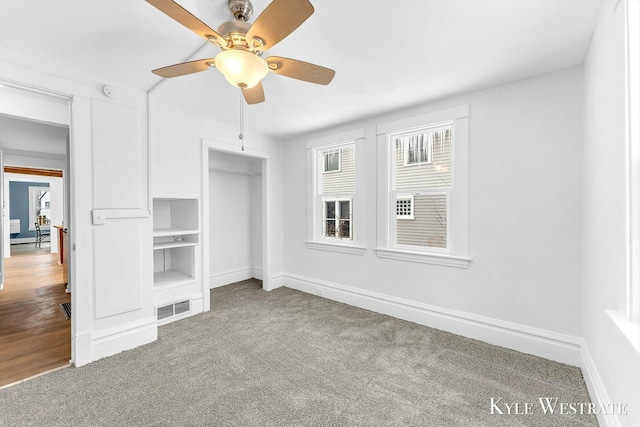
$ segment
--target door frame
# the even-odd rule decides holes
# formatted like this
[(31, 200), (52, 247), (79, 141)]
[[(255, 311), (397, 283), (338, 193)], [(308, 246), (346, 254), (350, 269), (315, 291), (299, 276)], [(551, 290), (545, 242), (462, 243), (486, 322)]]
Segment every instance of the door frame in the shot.
[[(81, 330), (90, 328), (90, 321), (88, 317), (88, 310), (81, 308), (89, 303), (90, 294), (86, 289), (81, 289), (76, 285), (80, 280), (90, 284), (90, 277), (89, 258), (76, 252), (76, 244), (80, 244), (79, 237), (85, 245), (82, 233), (78, 233), (76, 211), (81, 208), (77, 202), (76, 194), (82, 191), (78, 189), (82, 181), (77, 178), (78, 162), (75, 157), (84, 155), (75, 149), (80, 146), (77, 141), (91, 139), (89, 116), (90, 109), (89, 98), (90, 89), (81, 84), (32, 71), (8, 64), (3, 63), (0, 72), (0, 83), (5, 86), (64, 99), (68, 100), (69, 110), (69, 148), (67, 155), (69, 168), (66, 172), (68, 182), (66, 199), (69, 207), (68, 216), (68, 238), (69, 243), (68, 260), (68, 279), (71, 292), (71, 302), (73, 315), (71, 319), (71, 356), (70, 363), (80, 366), (91, 362), (91, 344), (89, 340), (77, 338), (82, 334)], [(87, 265), (79, 270), (77, 265)]]
[(203, 270), (202, 274), (203, 280), (204, 308), (205, 312), (210, 310), (210, 289), (209, 285), (210, 267), (209, 206), (210, 201), (209, 188), (209, 170), (210, 166), (209, 157), (209, 151), (217, 151), (249, 158), (256, 158), (261, 160), (262, 178), (262, 198), (261, 202), (262, 208), (262, 271), (263, 289), (269, 291), (277, 287), (273, 282), (270, 253), (269, 249), (271, 241), (271, 223), (272, 219), (271, 210), (270, 184), (271, 158), (270, 153), (249, 149), (243, 149), (238, 146), (212, 140), (202, 139), (202, 219), (202, 238)]

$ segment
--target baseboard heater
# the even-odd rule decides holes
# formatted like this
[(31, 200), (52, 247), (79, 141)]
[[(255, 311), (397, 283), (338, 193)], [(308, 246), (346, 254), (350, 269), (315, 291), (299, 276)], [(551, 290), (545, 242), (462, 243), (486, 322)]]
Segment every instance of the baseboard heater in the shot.
[(161, 320), (181, 314), (190, 311), (190, 303), (189, 299), (184, 301), (178, 302), (163, 306), (157, 308), (157, 320)]

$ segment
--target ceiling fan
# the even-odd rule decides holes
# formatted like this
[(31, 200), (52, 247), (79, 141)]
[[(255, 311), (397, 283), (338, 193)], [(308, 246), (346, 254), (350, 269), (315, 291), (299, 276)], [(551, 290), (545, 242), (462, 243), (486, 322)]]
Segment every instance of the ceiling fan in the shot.
[(254, 8), (249, 0), (228, 0), (228, 6), (235, 19), (224, 23), (215, 31), (173, 0), (145, 0), (150, 4), (176, 21), (203, 38), (220, 47), (222, 51), (215, 57), (181, 63), (153, 70), (156, 75), (167, 78), (171, 78), (204, 71), (212, 67), (217, 68), (231, 84), (241, 89), (247, 104), (257, 104), (265, 100), (263, 87), (261, 81), (269, 71), (291, 78), (324, 85), (330, 83), (335, 74), (334, 70), (298, 60), (274, 56), (262, 60), (263, 51), (270, 49), (291, 33), (313, 14), (314, 8), (308, 0), (273, 0), (251, 25), (248, 21)]

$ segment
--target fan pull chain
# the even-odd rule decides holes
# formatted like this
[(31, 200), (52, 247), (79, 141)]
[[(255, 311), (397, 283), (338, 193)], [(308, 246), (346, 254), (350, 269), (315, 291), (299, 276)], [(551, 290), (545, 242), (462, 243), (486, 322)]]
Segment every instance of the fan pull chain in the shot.
[(244, 103), (242, 89), (240, 91), (240, 131), (239, 138), (242, 144), (241, 148), (243, 152), (245, 150), (244, 145), (244, 112), (243, 105)]

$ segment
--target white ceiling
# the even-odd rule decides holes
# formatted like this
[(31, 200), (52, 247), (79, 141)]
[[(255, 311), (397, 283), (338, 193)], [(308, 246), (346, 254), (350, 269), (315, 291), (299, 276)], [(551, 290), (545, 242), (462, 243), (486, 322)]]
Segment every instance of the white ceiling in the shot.
[[(466, 91), (484, 88), (582, 64), (603, 0), (312, 0), (316, 12), (291, 35), (265, 54), (290, 57), (336, 69), (336, 76), (329, 86), (315, 85), (271, 74), (264, 79), (266, 103), (245, 107), (245, 128), (282, 139), (320, 128), (380, 114)], [(150, 70), (183, 61), (203, 44), (203, 40), (142, 0), (0, 0), (0, 60), (4, 49), (58, 63), (118, 83), (147, 91), (160, 80)], [(169, 96), (177, 107), (234, 124), (238, 123), (239, 93), (213, 68), (203, 73), (171, 79), (158, 88), (155, 96)], [(213, 28), (230, 18), (225, 0), (178, 0), (180, 4)], [(270, 0), (253, 0), (255, 19)], [(210, 46), (194, 59), (216, 56), (218, 49)]]
[(68, 127), (64, 126), (58, 126), (7, 116), (0, 114), (0, 146), (13, 152), (32, 152), (53, 154), (62, 156), (66, 156), (66, 144), (68, 133)]

